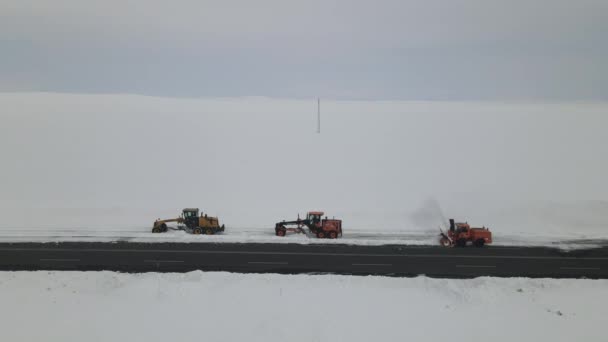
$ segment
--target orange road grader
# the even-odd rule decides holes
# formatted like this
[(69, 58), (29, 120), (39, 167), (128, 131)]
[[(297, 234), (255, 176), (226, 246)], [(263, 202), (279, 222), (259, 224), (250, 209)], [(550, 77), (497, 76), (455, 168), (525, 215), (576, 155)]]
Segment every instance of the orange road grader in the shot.
[(440, 239), (440, 245), (448, 247), (454, 246), (457, 247), (466, 247), (470, 241), (474, 247), (482, 247), (486, 244), (492, 244), (492, 233), (487, 227), (477, 228), (471, 228), (468, 223), (455, 222), (455, 219), (449, 219), (450, 225), (449, 230), (445, 234), (441, 228)]
[(165, 220), (158, 219), (154, 222), (152, 230), (153, 233), (158, 233), (167, 232), (169, 228), (168, 228), (167, 223), (174, 222), (178, 222), (178, 230), (184, 230), (190, 233), (197, 235), (201, 234), (212, 235), (225, 230), (225, 225), (219, 225), (219, 221), (217, 217), (212, 217), (202, 213), (202, 211), (199, 217), (199, 208), (185, 208), (182, 212), (181, 216), (173, 219), (163, 219)]
[(316, 211), (310, 211), (304, 219), (300, 219), (299, 214), (297, 220), (293, 221), (284, 221), (276, 223), (275, 228), (275, 233), (277, 236), (284, 237), (288, 232), (299, 233), (305, 233), (304, 228), (308, 228), (310, 232), (318, 238), (324, 238), (335, 239), (342, 236), (342, 220), (323, 218), (324, 212)]

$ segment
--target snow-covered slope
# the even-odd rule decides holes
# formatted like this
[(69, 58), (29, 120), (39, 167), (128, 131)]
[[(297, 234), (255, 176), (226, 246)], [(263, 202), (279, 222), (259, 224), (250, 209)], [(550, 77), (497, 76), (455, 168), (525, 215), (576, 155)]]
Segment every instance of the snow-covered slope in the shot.
[(607, 319), (608, 280), (564, 280), (509, 278), (481, 278), (470, 280), (336, 276), (282, 275), (253, 275), (195, 272), (184, 274), (123, 274), (107, 272), (0, 272), (0, 317), (3, 341), (150, 341), (348, 341), (468, 341), (539, 341), (566, 342), (582, 340), (587, 342), (606, 341), (604, 325)]
[(241, 235), (252, 227), (272, 229), (275, 221), (294, 218), (309, 209), (321, 209), (344, 220), (345, 233), (435, 235), (437, 227), (449, 217), (491, 227), (497, 236), (536, 240), (600, 239), (607, 237), (608, 207), (608, 163), (604, 149), (608, 145), (606, 103), (563, 103), (369, 102), (322, 101), (322, 134), (316, 134), (316, 101), (255, 98), (221, 99), (174, 99), (124, 95), (80, 95), (32, 93), (0, 93), (0, 154), (3, 160), (0, 174), (0, 237), (21, 230), (36, 230), (55, 237), (71, 229), (79, 232), (72, 235), (97, 235), (112, 231), (126, 237), (147, 233), (154, 218), (176, 216), (183, 207), (197, 206), (223, 220), (231, 234)]

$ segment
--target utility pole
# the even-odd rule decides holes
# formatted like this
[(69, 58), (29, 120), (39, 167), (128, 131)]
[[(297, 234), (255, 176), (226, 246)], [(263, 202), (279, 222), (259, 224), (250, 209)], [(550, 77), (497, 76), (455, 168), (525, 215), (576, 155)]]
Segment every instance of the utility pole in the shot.
[(318, 98), (317, 101), (317, 112), (318, 116), (317, 129), (317, 133), (320, 134), (321, 132), (321, 122), (320, 105), (320, 98)]

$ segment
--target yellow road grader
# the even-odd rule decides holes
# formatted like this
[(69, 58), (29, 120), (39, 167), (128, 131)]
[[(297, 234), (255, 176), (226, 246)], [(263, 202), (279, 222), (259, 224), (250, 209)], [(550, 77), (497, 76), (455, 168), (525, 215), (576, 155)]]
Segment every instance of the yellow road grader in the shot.
[(154, 222), (152, 230), (153, 233), (160, 233), (167, 232), (169, 228), (166, 223), (174, 222), (178, 223), (178, 230), (184, 230), (190, 233), (198, 235), (201, 234), (212, 235), (225, 230), (225, 225), (219, 225), (219, 221), (217, 217), (212, 217), (202, 213), (199, 214), (199, 208), (185, 208), (182, 212), (181, 216), (176, 218), (162, 220), (158, 219)]

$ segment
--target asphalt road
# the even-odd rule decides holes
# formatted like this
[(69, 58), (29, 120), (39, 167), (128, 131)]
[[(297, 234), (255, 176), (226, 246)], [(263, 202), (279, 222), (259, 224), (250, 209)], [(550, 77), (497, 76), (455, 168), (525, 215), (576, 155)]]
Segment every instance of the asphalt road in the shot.
[(93, 243), (68, 242), (64, 243), (0, 243), (0, 270), (108, 270), (130, 272), (182, 272), (195, 270), (255, 273), (324, 273), (370, 275), (413, 276), (420, 275), (462, 278), (482, 276), (510, 277), (514, 276), (531, 277), (576, 278), (608, 278), (608, 248), (602, 248), (567, 252), (549, 248), (504, 247), (466, 248), (446, 248), (431, 246), (358, 246), (334, 245), (266, 244), (199, 243)]

